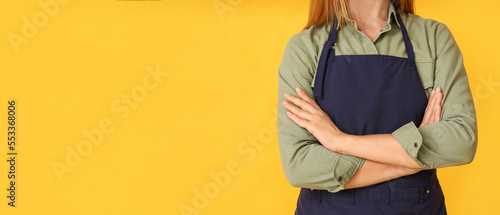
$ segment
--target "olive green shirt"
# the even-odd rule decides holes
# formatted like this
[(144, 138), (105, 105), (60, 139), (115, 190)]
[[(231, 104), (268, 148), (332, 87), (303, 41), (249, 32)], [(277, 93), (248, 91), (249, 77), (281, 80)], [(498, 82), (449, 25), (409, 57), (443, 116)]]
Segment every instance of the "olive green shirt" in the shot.
[[(418, 15), (401, 13), (401, 17), (406, 27), (414, 49), (416, 63), (422, 83), (427, 95), (437, 87), (441, 87), (443, 94), (441, 121), (418, 128), (412, 121), (397, 129), (392, 134), (411, 157), (425, 169), (429, 169), (467, 164), (473, 161), (477, 145), (477, 127), (475, 109), (461, 52), (449, 29), (443, 24), (430, 19), (424, 19)], [(363, 164), (364, 159), (330, 151), (321, 145), (311, 133), (299, 126), (288, 117), (285, 109), (280, 102), (285, 101), (284, 93), (296, 95), (295, 87), (300, 87), (314, 99), (313, 90), (317, 65), (331, 25), (321, 24), (303, 30), (292, 36), (287, 43), (279, 69), (278, 121), (278, 134), (280, 154), (283, 168), (288, 181), (292, 186), (337, 192), (343, 189)], [(343, 32), (338, 30), (336, 44), (330, 48), (336, 48), (335, 55), (389, 55), (399, 57), (407, 57), (400, 26), (396, 18), (394, 7), (391, 3), (387, 21), (373, 43), (356, 25), (346, 25)]]

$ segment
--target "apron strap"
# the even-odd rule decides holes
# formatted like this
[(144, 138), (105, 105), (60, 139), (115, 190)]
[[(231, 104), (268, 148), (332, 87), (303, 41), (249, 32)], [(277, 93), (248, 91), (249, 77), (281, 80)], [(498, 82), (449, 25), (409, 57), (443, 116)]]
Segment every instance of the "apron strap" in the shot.
[[(317, 67), (315, 82), (313, 91), (313, 95), (316, 97), (321, 97), (323, 94), (323, 89), (324, 75), (326, 68), (326, 64), (329, 54), (332, 45), (334, 45), (336, 40), (336, 27), (337, 21), (334, 21), (330, 29), (328, 40), (325, 43), (319, 60), (318, 69)], [(333, 49), (331, 54), (335, 55), (335, 49)]]
[(407, 55), (411, 66), (416, 67), (415, 61), (415, 57), (413, 47), (411, 41), (409, 37), (405, 26), (402, 20), (399, 12), (399, 8), (396, 8), (396, 14), (398, 21), (400, 24), (401, 29), (403, 36), (404, 43), (406, 48)]
[[(322, 97), (323, 93), (324, 76), (326, 68), (326, 63), (330, 53), (331, 46), (335, 44), (337, 31), (337, 21), (335, 20), (332, 25), (330, 29), (328, 40), (325, 42), (319, 61), (316, 73), (315, 84), (314, 83), (313, 95), (316, 97)], [(410, 66), (416, 67), (415, 60), (414, 50), (409, 37), (405, 26), (402, 20), (399, 12), (399, 8), (396, 8), (396, 15), (402, 31), (404, 43), (406, 48), (407, 55), (409, 60)], [(335, 55), (335, 49), (333, 49), (331, 54)]]

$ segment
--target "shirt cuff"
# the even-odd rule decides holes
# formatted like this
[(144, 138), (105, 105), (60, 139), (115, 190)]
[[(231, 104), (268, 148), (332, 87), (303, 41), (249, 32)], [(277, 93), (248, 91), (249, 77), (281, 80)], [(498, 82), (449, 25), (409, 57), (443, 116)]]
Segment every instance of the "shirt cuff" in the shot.
[(337, 192), (344, 189), (354, 176), (356, 172), (360, 169), (363, 164), (365, 159), (349, 155), (339, 154), (333, 166), (333, 179), (341, 186), (336, 186), (329, 190), (329, 192)]
[(399, 128), (392, 133), (393, 137), (398, 141), (405, 150), (410, 157), (418, 164), (424, 168), (428, 168), (429, 167), (418, 160), (418, 153), (422, 145), (423, 140), (422, 136), (413, 121), (412, 121)]

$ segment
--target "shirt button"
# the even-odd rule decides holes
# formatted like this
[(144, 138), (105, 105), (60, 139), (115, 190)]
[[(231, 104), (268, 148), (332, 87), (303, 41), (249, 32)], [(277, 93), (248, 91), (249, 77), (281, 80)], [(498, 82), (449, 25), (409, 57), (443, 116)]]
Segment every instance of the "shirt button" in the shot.
[(414, 144), (415, 149), (416, 148), (418, 147), (418, 143), (416, 141)]

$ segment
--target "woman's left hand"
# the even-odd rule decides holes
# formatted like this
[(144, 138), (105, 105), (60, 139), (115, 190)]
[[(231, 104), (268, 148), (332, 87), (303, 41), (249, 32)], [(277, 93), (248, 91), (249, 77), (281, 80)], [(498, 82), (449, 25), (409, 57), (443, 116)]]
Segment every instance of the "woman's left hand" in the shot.
[(288, 117), (298, 125), (306, 129), (325, 147), (332, 151), (337, 152), (337, 147), (336, 143), (339, 138), (349, 135), (343, 132), (334, 124), (330, 118), (310, 96), (304, 91), (297, 86), (296, 90), (298, 97), (284, 93), (285, 98), (290, 102), (298, 106), (298, 107), (284, 101), (281, 103), (288, 111), (287, 113)]

